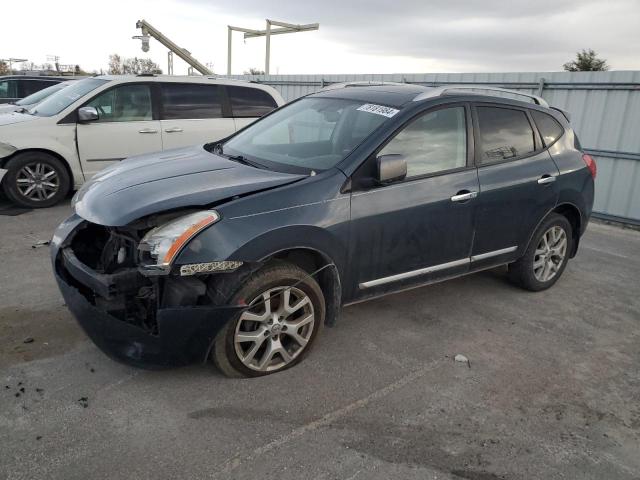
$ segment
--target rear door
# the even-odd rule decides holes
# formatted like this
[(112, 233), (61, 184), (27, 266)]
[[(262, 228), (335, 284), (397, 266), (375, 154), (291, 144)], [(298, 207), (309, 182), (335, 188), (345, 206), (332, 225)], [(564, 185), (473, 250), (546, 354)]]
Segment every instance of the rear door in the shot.
[(223, 102), (223, 92), (219, 85), (213, 84), (183, 83), (166, 83), (160, 84), (160, 109), (163, 144), (164, 149), (176, 148), (219, 140), (235, 132), (235, 126), (232, 118), (223, 118), (222, 108)]
[(475, 236), (472, 255), (473, 267), (480, 267), (494, 263), (502, 263), (516, 257), (527, 242), (535, 226), (555, 205), (558, 197), (555, 181), (559, 172), (549, 153), (544, 148), (527, 109), (507, 105), (485, 104), (479, 103), (474, 106), (475, 156), (480, 186)]
[(273, 110), (278, 106), (274, 98), (267, 92), (261, 89), (242, 86), (226, 85), (226, 89), (229, 101), (231, 115), (234, 119), (236, 131), (240, 129)]
[(99, 120), (77, 125), (77, 138), (79, 154), (86, 179), (112, 163), (134, 155), (162, 150), (162, 139), (160, 131), (160, 122), (154, 114), (150, 84), (130, 83), (120, 85), (102, 92), (83, 106), (95, 107), (99, 115)]
[(374, 185), (361, 191), (356, 185), (352, 198), (351, 243), (350, 254), (353, 275), (360, 296), (369, 296), (417, 283), (467, 272), (473, 235), (474, 214), (479, 187), (476, 168), (472, 164), (472, 144), (469, 140), (470, 124), (470, 113), (465, 105), (459, 104), (427, 111), (411, 120), (375, 155), (354, 176), (354, 186), (363, 181), (362, 175), (371, 177), (374, 170), (369, 166), (377, 155), (402, 154), (407, 160), (408, 172), (405, 181), (385, 186)]

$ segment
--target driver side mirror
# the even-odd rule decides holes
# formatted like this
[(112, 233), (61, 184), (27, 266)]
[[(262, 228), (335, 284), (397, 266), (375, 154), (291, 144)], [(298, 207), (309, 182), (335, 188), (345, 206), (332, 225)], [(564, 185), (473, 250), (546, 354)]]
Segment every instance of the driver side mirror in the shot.
[(407, 162), (405, 156), (401, 154), (388, 154), (386, 155), (382, 155), (376, 158), (377, 170), (377, 176), (376, 180), (381, 184), (387, 184), (403, 180), (407, 174)]
[(84, 123), (99, 120), (99, 115), (97, 109), (94, 107), (83, 107), (78, 110), (78, 120), (80, 123)]

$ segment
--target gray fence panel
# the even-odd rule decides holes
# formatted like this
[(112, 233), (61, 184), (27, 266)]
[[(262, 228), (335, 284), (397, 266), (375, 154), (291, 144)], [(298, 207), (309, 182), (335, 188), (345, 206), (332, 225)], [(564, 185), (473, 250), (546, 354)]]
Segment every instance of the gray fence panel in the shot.
[(584, 148), (595, 157), (598, 167), (594, 212), (606, 217), (613, 217), (633, 223), (640, 223), (640, 71), (615, 71), (611, 72), (534, 72), (490, 73), (368, 74), (318, 75), (280, 75), (260, 76), (238, 75), (230, 78), (256, 81), (274, 86), (287, 102), (314, 92), (332, 83), (339, 82), (372, 80), (417, 83), (429, 86), (454, 83), (475, 84), (492, 84), (529, 93), (539, 93), (540, 80), (544, 79), (542, 94), (549, 104), (567, 111), (571, 114), (571, 122)]

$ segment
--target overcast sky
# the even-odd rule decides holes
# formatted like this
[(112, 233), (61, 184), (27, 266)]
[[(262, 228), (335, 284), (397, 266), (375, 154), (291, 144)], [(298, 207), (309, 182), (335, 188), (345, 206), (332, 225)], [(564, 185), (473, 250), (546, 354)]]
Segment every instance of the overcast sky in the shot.
[[(227, 24), (264, 30), (266, 18), (295, 23), (320, 22), (320, 30), (272, 37), (271, 73), (290, 74), (335, 73), (400, 73), (520, 71), (557, 71), (581, 48), (592, 48), (608, 61), (613, 70), (640, 70), (640, 0), (358, 0), (324, 0), (320, 1), (284, 0), (273, 2), (262, 0), (82, 0), (41, 0), (3, 1), (2, 16), (6, 20), (0, 29), (0, 58), (21, 57), (37, 63), (45, 63), (47, 55), (58, 55), (62, 64), (79, 64), (87, 70), (106, 68), (110, 52), (126, 56), (150, 56), (166, 71), (166, 49), (153, 40), (148, 55), (141, 52), (140, 43), (130, 37), (139, 33), (135, 28), (136, 19), (144, 18), (203, 63), (212, 63), (216, 73), (226, 73)], [(233, 74), (239, 74), (251, 67), (264, 69), (264, 38), (243, 40), (241, 33), (235, 33), (233, 40)], [(176, 58), (175, 73), (186, 73), (186, 65)]]

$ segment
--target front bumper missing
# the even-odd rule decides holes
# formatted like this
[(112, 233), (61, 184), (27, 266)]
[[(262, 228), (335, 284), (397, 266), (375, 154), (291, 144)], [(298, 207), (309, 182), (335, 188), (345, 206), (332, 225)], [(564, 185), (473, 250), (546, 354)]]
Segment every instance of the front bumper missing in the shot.
[[(145, 368), (159, 368), (184, 365), (206, 361), (216, 333), (243, 307), (218, 305), (186, 306), (170, 303), (168, 307), (155, 307), (155, 327), (152, 331), (136, 323), (131, 323), (116, 316), (107, 309), (122, 298), (123, 293), (139, 287), (140, 277), (135, 268), (112, 274), (104, 274), (97, 272), (80, 261), (68, 246), (66, 240), (82, 221), (76, 215), (64, 222), (54, 235), (51, 244), (51, 252), (54, 275), (67, 306), (85, 332), (98, 347), (111, 358), (133, 366)], [(174, 277), (181, 284), (194, 277)], [(190, 285), (183, 285), (188, 291)]]
[(152, 334), (135, 325), (123, 321), (113, 316), (89, 302), (85, 296), (56, 273), (56, 279), (67, 306), (88, 336), (103, 352), (113, 359), (133, 366), (145, 368), (158, 368), (184, 365), (206, 361), (215, 335), (242, 307), (219, 306), (175, 307), (157, 309), (158, 334)]

